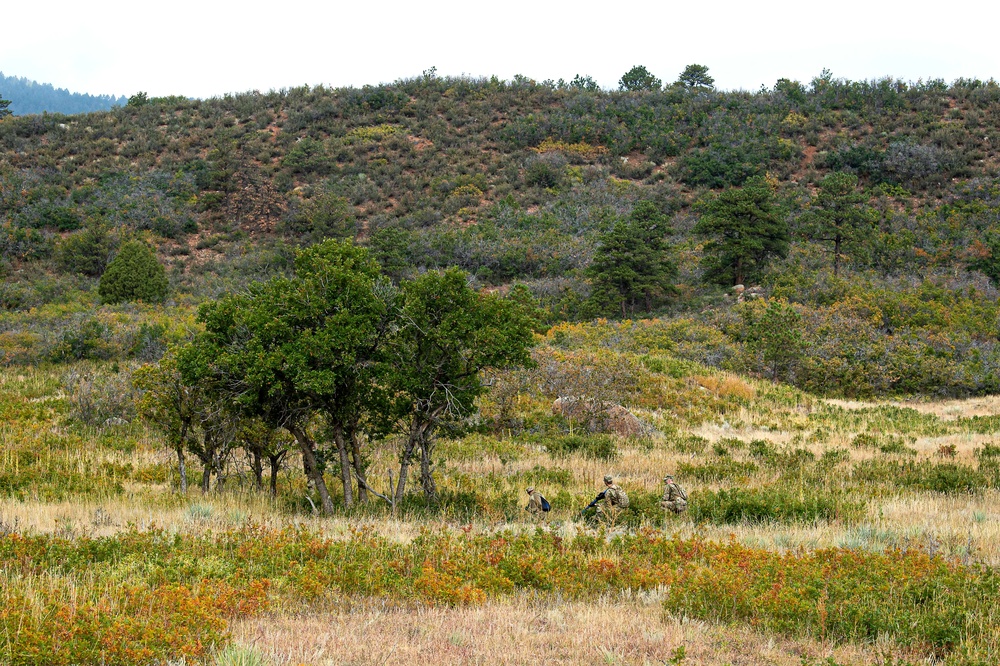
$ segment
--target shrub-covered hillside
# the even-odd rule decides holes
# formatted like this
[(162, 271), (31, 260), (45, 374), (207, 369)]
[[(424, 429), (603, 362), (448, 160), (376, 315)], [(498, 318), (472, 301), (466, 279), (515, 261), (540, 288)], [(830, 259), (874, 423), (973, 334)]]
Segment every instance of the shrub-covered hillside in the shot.
[[(362, 89), (300, 88), (204, 100), (134, 96), (127, 106), (103, 113), (12, 117), (0, 121), (0, 250), (5, 281), (0, 291), (0, 363), (44, 361), (46, 350), (89, 326), (109, 340), (117, 334), (105, 323), (120, 317), (108, 306), (93, 314), (99, 278), (124, 242), (138, 237), (154, 245), (171, 281), (170, 298), (183, 307), (288, 269), (295, 248), (334, 236), (367, 245), (393, 279), (424, 269), (459, 266), (487, 288), (526, 283), (542, 309), (542, 321), (658, 316), (687, 321), (712, 343), (695, 360), (837, 394), (976, 394), (1000, 389), (995, 281), (1000, 273), (1000, 187), (997, 182), (1000, 141), (1000, 86), (991, 81), (843, 81), (825, 72), (807, 84), (782, 79), (771, 90), (717, 92), (704, 72), (664, 87), (632, 70), (619, 91), (601, 91), (586, 77), (567, 83), (440, 78), (430, 71), (418, 78)], [(765, 298), (737, 306), (731, 287), (740, 281)], [(79, 359), (91, 348), (130, 349), (129, 345), (80, 345)]]

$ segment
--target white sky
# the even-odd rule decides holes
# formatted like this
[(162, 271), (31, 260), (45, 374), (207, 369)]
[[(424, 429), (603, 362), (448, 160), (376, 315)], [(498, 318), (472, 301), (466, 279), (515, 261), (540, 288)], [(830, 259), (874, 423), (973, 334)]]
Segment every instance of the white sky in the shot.
[(707, 64), (718, 88), (756, 89), (784, 77), (808, 82), (826, 66), (837, 78), (868, 79), (890, 75), (903, 79), (975, 77), (1000, 79), (1000, 50), (996, 44), (1000, 2), (847, 0), (820, 3), (807, 0), (730, 0), (708, 3), (673, 0), (604, 3), (528, 0), (488, 3), (445, 0), (362, 2), (288, 0), (268, 3), (197, 0), (158, 2), (106, 0), (51, 0), (45, 3), (9, 2), (0, 15), (0, 71), (83, 93), (129, 95), (141, 90), (155, 96), (176, 94), (194, 97), (322, 83), (335, 86), (373, 84), (414, 76), (435, 65), (440, 75), (496, 75), (506, 80), (519, 73), (538, 80), (590, 75), (605, 88), (616, 87), (621, 74), (640, 63), (667, 83), (689, 63)]

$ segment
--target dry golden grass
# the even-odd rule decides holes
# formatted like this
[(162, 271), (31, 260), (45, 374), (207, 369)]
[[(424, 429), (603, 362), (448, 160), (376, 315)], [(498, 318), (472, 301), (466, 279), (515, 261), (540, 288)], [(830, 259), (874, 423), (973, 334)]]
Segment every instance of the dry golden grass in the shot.
[(751, 384), (736, 375), (729, 373), (721, 373), (717, 375), (696, 375), (689, 378), (693, 383), (721, 397), (732, 397), (750, 400), (756, 397), (756, 391)]
[(404, 608), (369, 603), (318, 614), (284, 614), (241, 621), (232, 627), (235, 643), (252, 648), (274, 666), (310, 665), (485, 664), (502, 666), (528, 664), (666, 664), (683, 646), (685, 657), (681, 663), (693, 665), (736, 664), (743, 666), (801, 665), (803, 656), (814, 658), (832, 657), (840, 664), (876, 664), (870, 647), (822, 645), (812, 640), (790, 640), (764, 636), (750, 630), (664, 616), (656, 593), (629, 600), (617, 599), (586, 603), (522, 598), (493, 601), (477, 607), (440, 608), (423, 606)]
[(975, 416), (985, 416), (1000, 415), (1000, 396), (995, 395), (967, 399), (932, 401), (886, 401), (877, 403), (860, 401), (831, 399), (825, 401), (830, 404), (842, 407), (846, 409), (863, 409), (881, 405), (887, 405), (913, 409), (922, 413), (934, 415), (944, 420), (951, 420), (959, 418), (967, 418)]

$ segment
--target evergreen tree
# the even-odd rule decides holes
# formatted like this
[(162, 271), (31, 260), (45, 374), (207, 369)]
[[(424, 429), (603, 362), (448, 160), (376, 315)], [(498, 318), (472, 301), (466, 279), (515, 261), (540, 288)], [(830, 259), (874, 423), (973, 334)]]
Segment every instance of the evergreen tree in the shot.
[(13, 114), (8, 108), (12, 102), (9, 100), (3, 99), (1, 94), (0, 97), (0, 119)]
[(670, 232), (668, 219), (650, 201), (640, 201), (628, 219), (617, 221), (611, 230), (602, 235), (588, 274), (592, 280), (591, 306), (598, 312), (626, 317), (641, 307), (647, 314), (675, 291), (671, 282), (678, 270), (669, 255), (665, 237)]
[(643, 66), (635, 66), (622, 76), (619, 82), (619, 89), (623, 91), (657, 90), (661, 89), (662, 81), (653, 75)]
[(776, 204), (773, 189), (763, 177), (750, 178), (743, 187), (727, 189), (717, 196), (701, 203), (702, 216), (693, 229), (696, 234), (709, 239), (704, 248), (705, 255), (702, 261), (705, 281), (725, 285), (745, 284), (748, 280), (757, 279), (772, 258), (787, 256), (789, 245), (789, 232), (784, 214)]
[(858, 177), (852, 174), (838, 172), (827, 175), (820, 184), (818, 193), (812, 199), (806, 212), (802, 217), (802, 229), (805, 235), (813, 240), (833, 243), (833, 275), (838, 275), (843, 246), (862, 240), (865, 230), (873, 231), (875, 224), (872, 211), (864, 207), (865, 197), (858, 189)]
[(118, 254), (101, 277), (99, 285), (99, 293), (103, 303), (118, 303), (134, 301), (143, 301), (149, 303), (159, 303), (164, 301), (167, 295), (169, 285), (164, 267), (158, 262), (153, 252), (141, 241), (130, 241), (123, 244)]
[(714, 78), (708, 75), (709, 67), (697, 64), (692, 64), (687, 66), (679, 76), (676, 84), (687, 87), (705, 87), (709, 88), (714, 86)]

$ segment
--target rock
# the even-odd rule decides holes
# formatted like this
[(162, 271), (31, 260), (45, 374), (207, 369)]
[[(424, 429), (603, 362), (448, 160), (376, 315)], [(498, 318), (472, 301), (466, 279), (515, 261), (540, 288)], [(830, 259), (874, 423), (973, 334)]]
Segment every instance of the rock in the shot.
[(602, 432), (611, 433), (625, 437), (639, 437), (649, 434), (651, 429), (647, 426), (626, 408), (620, 405), (598, 401), (593, 399), (573, 397), (561, 397), (553, 402), (552, 409), (553, 413), (567, 418), (585, 423), (587, 430), (591, 432)]
[(737, 304), (748, 300), (752, 300), (764, 297), (764, 289), (759, 286), (755, 286), (748, 288), (741, 284), (737, 284), (732, 288), (735, 295)]

